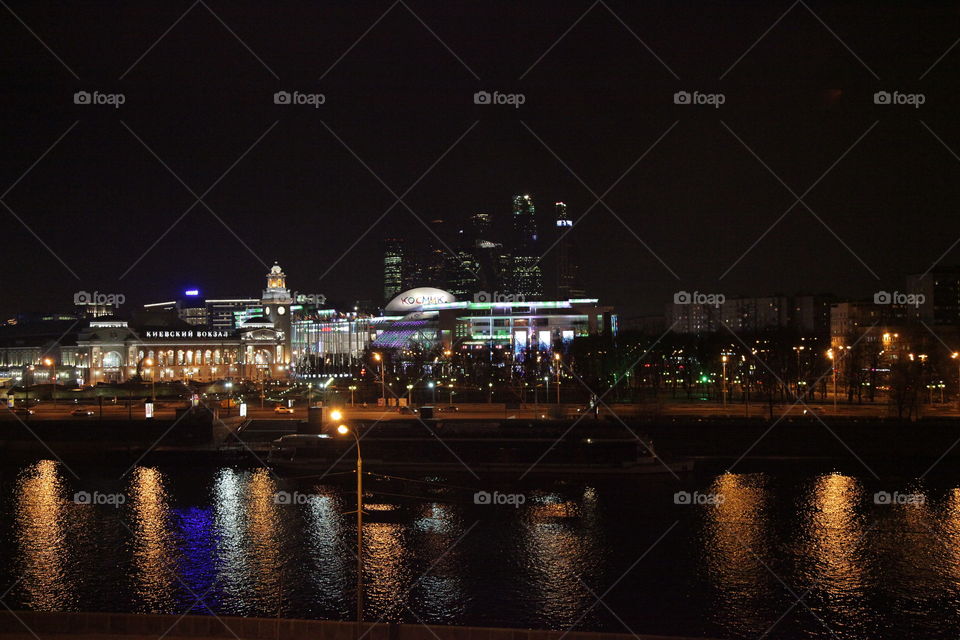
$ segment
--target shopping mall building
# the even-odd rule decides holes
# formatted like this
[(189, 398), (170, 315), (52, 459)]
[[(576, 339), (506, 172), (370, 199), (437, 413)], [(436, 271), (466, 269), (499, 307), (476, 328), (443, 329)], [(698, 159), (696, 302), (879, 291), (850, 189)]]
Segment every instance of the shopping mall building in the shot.
[(402, 360), (405, 354), (454, 349), (480, 356), (490, 350), (500, 350), (520, 360), (529, 347), (542, 351), (563, 350), (577, 337), (617, 332), (617, 318), (610, 307), (600, 306), (598, 299), (573, 299), (561, 301), (458, 301), (449, 292), (432, 288), (417, 288), (398, 294), (379, 315), (338, 312), (334, 310), (302, 310), (295, 315), (292, 325), (292, 350), (294, 370), (304, 377), (319, 377), (352, 372), (366, 364), (364, 354), (368, 351), (393, 351)]
[(61, 384), (89, 384), (124, 381), (134, 377), (153, 381), (189, 380), (305, 378), (357, 375), (364, 366), (369, 351), (390, 351), (401, 361), (415, 353), (454, 349), (479, 357), (494, 349), (520, 361), (529, 348), (545, 351), (565, 348), (575, 337), (616, 332), (616, 316), (594, 298), (558, 301), (458, 301), (448, 292), (431, 288), (416, 288), (397, 295), (379, 314), (329, 309), (314, 297), (301, 301), (286, 288), (286, 274), (275, 264), (266, 277), (266, 287), (259, 298), (203, 299), (196, 290), (186, 291), (182, 299), (148, 304), (125, 320), (111, 315), (90, 318), (69, 316), (0, 327), (0, 380), (27, 380), (31, 384), (46, 383), (54, 373)]

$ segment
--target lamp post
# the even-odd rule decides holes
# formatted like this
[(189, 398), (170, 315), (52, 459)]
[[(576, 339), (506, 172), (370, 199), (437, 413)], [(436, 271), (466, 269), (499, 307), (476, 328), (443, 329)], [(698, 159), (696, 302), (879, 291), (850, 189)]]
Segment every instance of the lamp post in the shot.
[(354, 394), (357, 388), (357, 386), (355, 385), (351, 385), (347, 388), (350, 390), (351, 394), (351, 407), (355, 406), (354, 398), (355, 398)]
[(727, 406), (727, 385), (726, 368), (728, 359), (727, 355), (722, 355), (721, 359), (722, 361), (722, 405), (725, 409)]
[(55, 361), (51, 358), (45, 358), (43, 363), (50, 367), (50, 378), (52, 383), (51, 392), (51, 396), (54, 409), (57, 405), (56, 400), (56, 370)]
[(827, 357), (831, 362), (831, 366), (833, 381), (833, 395), (834, 415), (837, 411), (837, 375), (835, 357), (833, 349), (832, 348), (827, 350)]
[(414, 387), (414, 385), (410, 384), (406, 385), (406, 386), (408, 398), (408, 404), (407, 402), (408, 407), (412, 406), (412, 391)]
[(453, 390), (454, 385), (453, 383), (449, 383), (448, 388), (449, 386), (449, 402), (452, 406), (453, 403), (454, 389)]
[(381, 373), (381, 390), (382, 406), (386, 406), (385, 379), (385, 364), (382, 355), (379, 353), (374, 353), (373, 356), (376, 361), (380, 363)]
[(356, 636), (357, 640), (361, 637), (361, 630), (363, 611), (363, 570), (362, 557), (363, 553), (362, 538), (362, 502), (363, 498), (362, 479), (362, 462), (360, 440), (356, 433), (344, 424), (340, 424), (337, 429), (338, 433), (342, 435), (350, 434), (354, 437), (357, 451), (356, 465), (357, 487), (357, 507), (356, 511), (357, 519), (357, 547), (356, 554), (357, 558), (356, 611)]
[(432, 393), (432, 403), (435, 407), (436, 403), (436, 383), (433, 381), (429, 381), (427, 386), (431, 389)]
[[(147, 369), (150, 371), (151, 381), (151, 400), (154, 404), (156, 402), (155, 387), (155, 377), (154, 373), (152, 369)], [(148, 358), (144, 360), (143, 364), (144, 364), (149, 368), (153, 366), (153, 360)]]
[(958, 364), (958, 410), (960, 410), (960, 352), (954, 352), (951, 354), (951, 358), (957, 360)]
[(230, 381), (224, 383), (228, 390), (228, 398), (227, 413), (227, 417), (230, 417), (231, 413), (231, 409), (233, 394), (232, 387), (233, 389), (233, 383)]
[(555, 366), (556, 372), (556, 383), (557, 405), (560, 406), (560, 389), (561, 361), (561, 355), (558, 353), (554, 353)]
[(800, 398), (801, 390), (801, 353), (805, 348), (805, 346), (801, 345), (793, 347), (793, 348), (796, 353), (797, 357), (797, 377), (796, 394), (798, 399)]

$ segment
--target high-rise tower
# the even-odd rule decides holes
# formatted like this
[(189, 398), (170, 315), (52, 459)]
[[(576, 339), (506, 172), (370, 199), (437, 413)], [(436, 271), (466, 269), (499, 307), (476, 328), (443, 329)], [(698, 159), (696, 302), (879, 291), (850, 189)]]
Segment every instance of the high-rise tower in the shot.
[(526, 299), (534, 300), (543, 297), (542, 271), (539, 263), (540, 259), (535, 207), (532, 197), (528, 195), (516, 195), (513, 199), (513, 208), (512, 213), (514, 233), (512, 268), (508, 280), (509, 294), (521, 296)]
[(556, 289), (555, 294), (556, 298), (560, 300), (585, 297), (585, 293), (579, 282), (579, 265), (573, 235), (573, 222), (568, 216), (566, 203), (556, 202), (554, 206), (555, 218), (554, 232), (556, 239), (554, 266), (555, 285)]
[(404, 240), (399, 238), (389, 238), (385, 240), (384, 257), (384, 299), (389, 301), (404, 290), (405, 277), (408, 266), (405, 261), (406, 255)]

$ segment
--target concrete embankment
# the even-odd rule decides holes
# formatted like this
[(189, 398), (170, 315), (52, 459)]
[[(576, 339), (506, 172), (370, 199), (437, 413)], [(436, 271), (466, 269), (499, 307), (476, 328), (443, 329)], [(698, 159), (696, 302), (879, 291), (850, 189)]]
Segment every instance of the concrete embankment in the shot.
[[(155, 640), (159, 638), (204, 638), (238, 640), (354, 640), (358, 626), (352, 622), (312, 620), (144, 614), (1, 611), (0, 616), (0, 635), (6, 640), (56, 640), (70, 638), (74, 640)], [(589, 632), (553, 630), (539, 630), (411, 624), (364, 623), (360, 632), (369, 640), (558, 640), (562, 638), (572, 640), (687, 640), (677, 637)]]

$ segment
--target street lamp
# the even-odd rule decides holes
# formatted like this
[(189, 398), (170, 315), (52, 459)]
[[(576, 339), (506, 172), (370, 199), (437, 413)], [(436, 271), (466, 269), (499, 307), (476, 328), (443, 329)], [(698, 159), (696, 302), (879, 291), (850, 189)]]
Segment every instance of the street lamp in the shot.
[(351, 385), (347, 388), (350, 390), (351, 394), (351, 407), (355, 406), (354, 399), (354, 394), (357, 388), (357, 386), (355, 385)]
[(380, 353), (374, 353), (373, 356), (376, 361), (380, 363), (381, 373), (381, 390), (382, 406), (386, 407), (385, 379), (385, 364), (383, 359)]
[(954, 352), (951, 354), (951, 358), (957, 360), (958, 364), (958, 409), (960, 409), (960, 352)]
[(56, 374), (55, 361), (51, 358), (45, 358), (43, 363), (51, 368), (50, 378), (52, 382), (51, 395), (54, 407), (58, 406), (56, 405)]
[(834, 412), (836, 415), (837, 409), (837, 375), (835, 357), (833, 349), (832, 348), (827, 350), (827, 356), (831, 363), (831, 367), (833, 378), (833, 398)]
[(428, 388), (430, 388), (432, 392), (432, 403), (435, 407), (436, 403), (436, 383), (433, 381), (429, 381), (428, 384)]
[(224, 384), (228, 390), (228, 398), (227, 413), (227, 417), (230, 417), (231, 413), (231, 409), (233, 394), (232, 390), (233, 384), (230, 380)]
[(363, 498), (362, 479), (362, 462), (360, 440), (355, 431), (351, 430), (347, 425), (342, 424), (337, 427), (337, 432), (341, 435), (349, 434), (354, 437), (357, 451), (356, 466), (357, 488), (357, 507), (356, 511), (357, 519), (357, 547), (356, 551), (357, 563), (356, 608), (356, 639), (360, 639), (363, 610), (363, 570), (362, 557), (363, 553), (362, 538), (362, 502)]
[(412, 391), (415, 385), (411, 384), (406, 385), (406, 386), (408, 397), (408, 406), (412, 406)]
[(726, 368), (728, 359), (728, 355), (722, 355), (721, 359), (722, 361), (722, 405), (725, 409), (727, 405), (727, 383)]
[(554, 353), (555, 366), (556, 370), (556, 383), (557, 403), (558, 407), (560, 403), (560, 387), (561, 361), (561, 355), (558, 353)]
[(797, 385), (796, 394), (799, 399), (801, 392), (801, 352), (805, 349), (805, 345), (803, 345), (793, 347), (793, 349), (796, 353), (797, 357)]
[[(156, 403), (155, 386), (155, 377), (152, 369), (147, 369), (150, 371), (151, 379), (151, 396), (152, 402)], [(143, 362), (148, 368), (153, 366), (153, 360), (148, 358)]]

